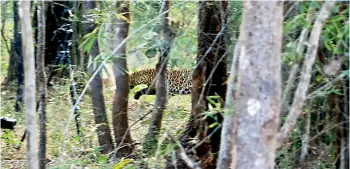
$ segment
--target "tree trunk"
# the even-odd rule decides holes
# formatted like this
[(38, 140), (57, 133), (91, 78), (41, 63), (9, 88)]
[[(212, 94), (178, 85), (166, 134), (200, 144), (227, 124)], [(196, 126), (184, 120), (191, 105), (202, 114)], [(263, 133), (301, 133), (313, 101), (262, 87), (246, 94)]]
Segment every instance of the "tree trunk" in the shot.
[[(97, 128), (97, 132), (99, 144), (102, 148), (101, 152), (105, 154), (110, 153), (113, 149), (113, 145), (112, 138), (107, 116), (104, 99), (103, 92), (103, 85), (102, 80), (101, 73), (98, 73), (90, 83), (92, 100), (93, 110), (95, 121)], [(89, 56), (94, 60), (99, 53), (98, 43), (97, 41), (93, 44)], [(84, 1), (83, 4), (84, 12), (95, 8), (97, 2), (93, 1)], [(93, 23), (89, 23), (84, 26), (84, 34), (90, 33), (97, 27)], [(89, 68), (89, 74), (91, 75), (95, 72), (95, 68), (96, 68), (100, 65), (96, 63), (92, 63)], [(89, 13), (85, 12), (85, 16)]]
[[(339, 164), (339, 169), (348, 169), (349, 167), (349, 80), (347, 79), (343, 81), (343, 93), (344, 93), (342, 101), (343, 111), (341, 114), (340, 122), (342, 123), (340, 128), (341, 146), (341, 152), (339, 162), (336, 163)], [(345, 68), (345, 70), (348, 69), (349, 65), (344, 64)]]
[(221, 137), (220, 150), (218, 160), (217, 169), (225, 169), (230, 168), (232, 159), (234, 154), (231, 153), (236, 151), (236, 147), (234, 147), (235, 144), (233, 143), (234, 139), (233, 138), (235, 134), (236, 131), (233, 129), (237, 129), (237, 118), (235, 117), (235, 113), (234, 106), (236, 98), (236, 87), (237, 80), (236, 76), (238, 72), (238, 63), (239, 63), (238, 59), (240, 52), (240, 48), (241, 48), (239, 43), (237, 43), (234, 50), (234, 53), (231, 66), (230, 74), (228, 82), (228, 86), (225, 104), (225, 114), (222, 128)]
[(24, 102), (25, 100), (26, 121), (27, 137), (28, 135), (27, 144), (27, 164), (29, 169), (34, 169), (38, 168), (38, 156), (37, 149), (36, 116), (36, 104), (35, 99), (36, 101), (35, 92), (35, 68), (33, 32), (31, 25), (30, 1), (19, 1), (19, 10), (21, 25), (22, 38), (24, 55), (23, 59), (24, 63), (24, 70), (25, 84), (24, 82), (25, 95)]
[(306, 112), (306, 114), (304, 118), (303, 125), (303, 134), (301, 140), (301, 152), (299, 160), (301, 162), (303, 162), (307, 156), (309, 151), (309, 141), (310, 137), (311, 121), (311, 112)]
[[(169, 27), (168, 13), (162, 15), (160, 27), (163, 28), (159, 30), (163, 31), (163, 38), (166, 44), (161, 49), (161, 53), (158, 62), (156, 66), (157, 73), (156, 80), (156, 104), (155, 102), (156, 112), (152, 116), (151, 121), (149, 126), (149, 130), (143, 148), (147, 153), (153, 153), (156, 149), (158, 141), (158, 135), (160, 131), (163, 113), (166, 108), (167, 98), (167, 85), (166, 81), (167, 79), (166, 75), (168, 59), (168, 55), (170, 52), (170, 48), (172, 40), (172, 33)], [(163, 0), (163, 4), (160, 13), (166, 12), (169, 8), (169, 0)]]
[[(14, 40), (11, 39), (10, 42), (10, 47), (8, 47), (8, 43), (5, 36), (5, 25), (6, 18), (4, 15), (4, 13), (7, 11), (4, 9), (2, 9), (2, 15), (3, 15), (2, 22), (1, 35), (8, 50), (8, 53), (10, 57), (9, 62), (7, 73), (7, 75), (5, 79), (2, 83), (2, 85), (6, 85), (9, 82), (14, 80), (16, 76), (16, 72), (19, 60), (19, 55), (16, 53), (15, 48), (15, 44), (19, 44), (19, 46), (20, 52), (21, 50), (21, 39), (20, 37), (18, 23), (19, 23), (18, 8), (18, 4), (15, 2), (13, 2), (13, 6), (12, 11), (13, 9), (13, 14), (14, 28), (13, 26), (14, 31), (13, 38)], [(5, 7), (6, 7), (6, 5), (2, 6)]]
[(243, 1), (243, 15), (241, 29), (241, 38), (240, 43), (242, 47), (239, 62), (239, 69), (237, 88), (238, 89), (236, 107), (234, 118), (238, 118), (239, 123), (231, 130), (235, 131), (234, 143), (233, 147), (236, 147), (236, 151), (232, 152), (234, 154), (230, 168), (245, 169), (249, 168), (270, 169), (274, 168), (274, 162), (276, 146), (276, 137), (278, 126), (280, 110), (281, 94), (281, 65), (280, 61), (282, 46), (283, 3), (276, 1), (271, 2), (261, 1)]
[[(86, 66), (84, 63), (80, 62), (81, 56), (82, 58), (79, 48), (78, 50), (79, 43), (81, 39), (82, 36), (80, 36), (84, 33), (82, 29), (86, 29), (86, 27), (83, 28), (81, 23), (79, 22), (72, 22), (72, 29), (74, 30), (72, 36), (72, 50), (71, 48), (72, 53), (71, 56), (72, 60), (71, 64), (74, 65), (79, 65), (80, 70), (86, 70)], [(74, 14), (78, 18), (76, 19), (82, 21), (82, 13), (83, 13), (90, 9), (91, 8), (84, 8), (84, 10), (82, 10), (82, 4), (86, 1), (72, 1), (73, 5), (72, 5), (74, 9), (76, 9)]]
[[(113, 70), (115, 78), (115, 82), (116, 86), (113, 103), (112, 117), (113, 119), (113, 127), (115, 135), (115, 140), (117, 145), (117, 149), (116, 157), (124, 157), (132, 152), (133, 148), (128, 122), (128, 116), (127, 112), (128, 108), (129, 81), (129, 79), (126, 56), (126, 44), (122, 44), (124, 45), (116, 52), (115, 59), (113, 62)], [(126, 19), (124, 20), (116, 17), (115, 12), (111, 12), (113, 13), (109, 17), (109, 24), (106, 23), (108, 36), (107, 35), (108, 47), (111, 51), (128, 36), (129, 22), (129, 4), (127, 1), (121, 1), (114, 4), (117, 10), (117, 14), (123, 14)]]
[[(205, 120), (201, 120), (205, 115), (205, 110), (208, 110), (208, 102), (207, 97), (218, 95), (221, 101), (225, 101), (227, 73), (226, 62), (226, 47), (223, 36), (226, 28), (227, 12), (228, 1), (199, 1), (199, 23), (198, 46), (197, 65), (193, 73), (192, 80), (192, 112), (189, 123), (187, 125), (185, 131), (181, 137), (181, 144), (188, 148), (195, 147), (196, 155), (202, 168), (215, 168), (217, 155), (220, 148), (220, 135), (221, 129), (219, 125), (212, 127), (208, 127), (214, 123), (220, 124), (222, 121), (221, 113), (217, 113), (214, 118), (209, 117), (205, 117)], [(190, 140), (196, 137), (197, 134), (199, 142), (198, 145), (193, 145)], [(179, 162), (178, 167), (186, 167), (183, 162)]]
[(17, 97), (15, 107), (15, 111), (20, 111), (20, 102), (22, 102), (23, 94), (24, 73), (23, 66), (22, 40), (21, 37), (20, 28), (19, 23), (20, 25), (19, 11), (18, 4), (14, 2), (14, 8), (13, 6), (14, 12), (14, 41), (13, 46), (14, 52), (13, 54), (14, 60), (12, 67), (10, 62), (9, 69), (13, 69), (8, 71), (8, 73), (12, 73), (12, 71), (16, 71), (17, 81), (17, 86), (18, 84), (17, 91)]
[(37, 75), (37, 83), (39, 90), (40, 97), (39, 104), (39, 117), (40, 129), (39, 152), (39, 168), (41, 169), (45, 169), (46, 167), (46, 111), (47, 95), (46, 84), (45, 61), (45, 51), (44, 53), (45, 47), (45, 40), (46, 30), (45, 26), (46, 22), (46, 2), (44, 1), (39, 1), (37, 7), (37, 28), (38, 26), (37, 33), (37, 48), (36, 52), (37, 56), (36, 55)]

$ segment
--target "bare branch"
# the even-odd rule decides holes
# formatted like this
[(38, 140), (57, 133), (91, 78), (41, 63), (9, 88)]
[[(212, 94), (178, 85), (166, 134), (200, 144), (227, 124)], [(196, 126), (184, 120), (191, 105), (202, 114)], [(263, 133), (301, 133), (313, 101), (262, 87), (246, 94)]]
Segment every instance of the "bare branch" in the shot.
[[(279, 117), (283, 117), (287, 111), (288, 107), (287, 100), (290, 96), (290, 92), (295, 81), (295, 78), (297, 73), (299, 69), (299, 62), (295, 63), (294, 63), (290, 71), (290, 73), (287, 81), (287, 85), (282, 96), (282, 103), (281, 116)], [(297, 55), (299, 56), (303, 54), (305, 49), (305, 43), (307, 40), (308, 35), (309, 33), (309, 29), (306, 27), (302, 30), (296, 51)], [(311, 25), (312, 21), (312, 17), (315, 12), (315, 9), (311, 7), (309, 7), (309, 10), (306, 17), (306, 22), (310, 23)]]
[(313, 26), (309, 40), (308, 49), (305, 58), (304, 64), (302, 68), (302, 72), (300, 81), (297, 88), (296, 92), (291, 109), (290, 113), (288, 115), (284, 125), (283, 126), (277, 136), (277, 147), (281, 146), (283, 142), (288, 136), (294, 127), (298, 117), (301, 113), (301, 111), (304, 101), (305, 101), (308, 88), (310, 82), (312, 66), (315, 60), (318, 46), (319, 39), (325, 20), (328, 18), (335, 3), (335, 1), (327, 1), (323, 6), (320, 13), (317, 17)]

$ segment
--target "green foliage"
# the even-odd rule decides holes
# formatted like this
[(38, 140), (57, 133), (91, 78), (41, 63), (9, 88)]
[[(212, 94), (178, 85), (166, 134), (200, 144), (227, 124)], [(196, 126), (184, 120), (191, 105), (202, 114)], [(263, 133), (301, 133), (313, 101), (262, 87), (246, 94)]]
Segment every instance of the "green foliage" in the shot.
[(147, 48), (145, 55), (149, 58), (154, 58), (155, 57), (157, 53), (157, 49), (155, 48), (149, 48), (148, 50)]
[(87, 34), (82, 38), (82, 42), (80, 43), (79, 48), (80, 49), (85, 52), (87, 53), (91, 53), (90, 52), (92, 48), (92, 46), (96, 41), (98, 37), (97, 35), (98, 35), (97, 33), (99, 29), (99, 27), (96, 27), (92, 32)]
[[(348, 21), (349, 19), (348, 10), (344, 9), (343, 11), (339, 11), (339, 6), (336, 6), (333, 11), (333, 15), (326, 23), (324, 27), (324, 31), (322, 31), (321, 38), (323, 43), (327, 50), (334, 54), (340, 54), (342, 55), (348, 52), (349, 48), (348, 43), (349, 45), (349, 26)], [(344, 55), (343, 58), (348, 58), (349, 56)]]
[(20, 142), (16, 137), (12, 131), (7, 129), (2, 129), (2, 133), (3, 132), (1, 136), (2, 137), (0, 138), (4, 140), (6, 144), (11, 145), (13, 147), (15, 145), (20, 143)]
[(117, 164), (113, 166), (113, 169), (122, 169), (126, 168), (125, 169), (127, 168), (132, 169), (126, 166), (131, 163), (133, 160), (131, 159), (126, 159), (122, 158)]

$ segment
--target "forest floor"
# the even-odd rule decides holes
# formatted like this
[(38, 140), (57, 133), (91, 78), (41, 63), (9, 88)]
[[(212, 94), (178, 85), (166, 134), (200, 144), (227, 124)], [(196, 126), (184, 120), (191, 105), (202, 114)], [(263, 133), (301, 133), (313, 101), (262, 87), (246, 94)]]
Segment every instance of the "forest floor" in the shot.
[[(71, 111), (72, 104), (69, 92), (69, 87), (68, 83), (63, 84), (64, 80), (60, 84), (56, 84), (48, 89), (47, 126), (47, 156), (48, 168), (61, 169), (86, 168), (103, 168), (107, 169), (114, 168), (114, 164), (108, 163), (108, 155), (103, 155), (98, 152), (98, 146), (97, 135), (95, 131), (96, 127), (92, 111), (92, 104), (89, 90), (85, 95), (80, 105), (80, 110), (82, 122), (83, 140), (77, 137), (74, 118), (71, 120), (69, 128), (68, 138), (65, 140), (65, 133), (67, 124)], [(1, 87), (1, 102), (0, 113), (1, 117), (10, 117), (18, 120), (17, 125), (13, 131), (5, 130), (1, 130), (1, 168), (16, 169), (20, 169), (25, 168), (26, 158), (26, 141), (21, 145), (20, 149), (16, 149), (20, 144), (20, 140), (24, 130), (24, 114), (23, 110), (15, 113), (14, 108), (16, 97), (16, 87), (15, 82)], [(155, 96), (143, 96), (138, 100), (133, 99), (134, 91), (131, 91), (129, 97), (129, 107), (128, 111), (130, 131), (136, 146), (134, 157), (133, 164), (137, 166), (142, 162), (146, 162), (150, 168), (164, 168), (165, 160), (165, 154), (171, 153), (158, 151), (153, 156), (144, 156), (141, 151), (144, 138), (148, 130), (152, 112), (154, 109)], [(309, 157), (302, 163), (296, 162), (299, 149), (295, 150), (287, 143), (278, 154), (283, 154), (279, 161), (280, 168), (287, 169), (306, 169), (313, 168), (318, 169), (333, 168), (334, 162), (330, 154), (331, 150), (331, 146), (321, 143), (313, 144), (311, 141)], [(190, 95), (172, 96), (168, 104), (167, 109), (163, 117), (159, 146), (164, 141), (167, 136), (165, 133), (170, 134), (176, 137), (182, 133), (188, 121), (191, 108), (191, 99)], [(111, 114), (114, 91), (114, 85), (109, 79), (104, 82), (104, 96), (112, 135), (113, 133)], [(64, 141), (66, 140), (65, 150), (62, 149)]]
[[(98, 144), (95, 129), (95, 125), (92, 110), (92, 103), (88, 92), (84, 97), (80, 105), (80, 110), (82, 122), (82, 129), (84, 136), (81, 140), (77, 137), (74, 118), (70, 123), (69, 134), (65, 150), (62, 150), (67, 123), (70, 115), (72, 104), (70, 98), (68, 85), (60, 85), (58, 84), (48, 89), (49, 93), (48, 97), (47, 118), (47, 160), (50, 168), (81, 168), (81, 166), (87, 166), (90, 168), (113, 168), (107, 164), (108, 156), (100, 154), (97, 149)], [(24, 142), (19, 150), (15, 148), (19, 143), (24, 130), (24, 114), (23, 110), (15, 113), (14, 108), (16, 97), (16, 85), (10, 84), (1, 88), (1, 116), (14, 118), (18, 120), (16, 127), (13, 131), (3, 130), (1, 142), (1, 168), (9, 168), (14, 169), (21, 168), (25, 168), (26, 150), (26, 142)], [(143, 96), (138, 100), (133, 100), (133, 92), (130, 92), (129, 101), (129, 110), (128, 112), (132, 138), (136, 144), (136, 153), (140, 153), (142, 143), (149, 127), (149, 122), (151, 118), (151, 112), (154, 108), (155, 96)], [(163, 118), (162, 127), (162, 133), (167, 132), (177, 137), (182, 132), (188, 120), (190, 113), (190, 106), (191, 100), (189, 95), (185, 96), (175, 96), (170, 99), (167, 110)], [(111, 114), (114, 88), (112, 83), (108, 83), (104, 90), (105, 102), (111, 129), (113, 132)], [(146, 161), (155, 165), (160, 165), (162, 160), (158, 157), (149, 157)], [(161, 134), (161, 139), (164, 139), (164, 134)]]

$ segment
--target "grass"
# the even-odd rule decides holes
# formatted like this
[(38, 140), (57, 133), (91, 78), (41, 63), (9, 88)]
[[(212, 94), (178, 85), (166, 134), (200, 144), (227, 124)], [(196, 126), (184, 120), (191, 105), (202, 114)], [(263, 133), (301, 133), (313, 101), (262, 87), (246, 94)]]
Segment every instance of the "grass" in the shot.
[[(74, 168), (78, 166), (87, 166), (90, 168), (113, 168), (107, 162), (107, 156), (99, 154), (97, 150), (98, 145), (92, 109), (91, 97), (87, 94), (80, 105), (80, 110), (82, 122), (82, 130), (84, 134), (84, 138), (80, 141), (77, 136), (74, 121), (71, 122), (69, 133), (69, 138), (66, 143), (66, 151), (62, 152), (61, 148), (64, 140), (64, 130), (67, 124), (71, 107), (71, 102), (69, 92), (69, 86), (58, 84), (49, 89), (47, 113), (47, 157), (49, 168)], [(1, 157), (2, 155), (1, 167), (8, 168), (12, 168), (14, 164), (16, 168), (24, 168), (25, 164), (25, 160), (26, 142), (22, 145), (20, 151), (13, 148), (18, 144), (24, 128), (24, 112), (14, 112), (14, 105), (16, 97), (16, 86), (12, 84), (2, 89), (1, 96), (1, 116), (17, 118), (18, 122), (17, 127), (13, 131), (5, 131), (1, 140)], [(133, 125), (131, 128), (131, 133), (133, 140), (138, 143), (134, 154), (140, 154), (141, 146), (148, 129), (149, 122), (151, 117), (151, 113), (141, 120), (139, 119), (154, 109), (155, 96), (143, 96), (138, 100), (134, 100), (131, 91), (129, 99), (129, 125)], [(178, 136), (184, 128), (187, 122), (190, 113), (190, 96), (175, 96), (170, 99), (167, 110), (164, 115), (162, 126), (162, 132), (167, 131), (173, 135)], [(112, 128), (111, 113), (114, 89), (113, 84), (109, 83), (105, 88), (104, 92), (105, 100), (110, 125)], [(147, 159), (152, 163), (152, 157), (151, 157)], [(60, 156), (65, 160), (61, 162)], [(157, 161), (159, 164), (159, 157)]]

